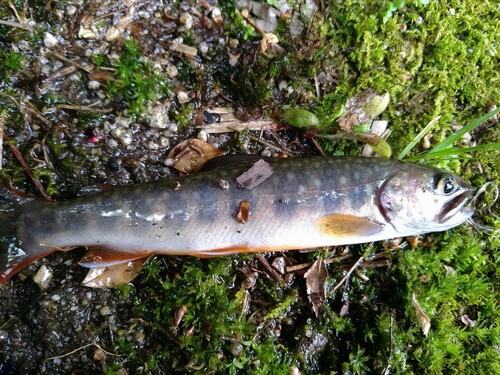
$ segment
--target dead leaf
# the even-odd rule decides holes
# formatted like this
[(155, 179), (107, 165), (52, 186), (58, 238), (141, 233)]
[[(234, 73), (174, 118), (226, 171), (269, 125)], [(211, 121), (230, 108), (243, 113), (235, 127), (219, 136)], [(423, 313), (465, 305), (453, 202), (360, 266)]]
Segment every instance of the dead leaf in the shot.
[(133, 261), (122, 263), (107, 267), (101, 268), (91, 268), (82, 282), (82, 285), (89, 287), (105, 289), (106, 288), (112, 288), (116, 286), (125, 284), (133, 280), (138, 275), (148, 258), (144, 257)]
[(382, 113), (386, 108), (390, 101), (390, 97), (388, 93), (382, 95), (378, 95), (376, 90), (372, 89), (367, 89), (348, 99), (345, 106), (345, 111), (337, 121), (342, 129), (347, 132), (352, 131), (352, 128), (356, 126), (368, 123), (375, 117)]
[(267, 162), (262, 159), (253, 164), (251, 168), (235, 179), (239, 184), (238, 188), (244, 188), (249, 190), (259, 185), (273, 174), (273, 170), (271, 166)]
[(244, 223), (248, 221), (249, 214), (250, 210), (250, 202), (245, 200), (244, 200), (240, 202), (240, 203), (238, 211), (236, 218), (239, 222)]
[(340, 313), (339, 311), (339, 316), (342, 317), (349, 314), (349, 305), (350, 307), (349, 301), (346, 300), (341, 308)]
[(460, 319), (463, 324), (470, 327), (474, 327), (478, 321), (470, 319), (468, 315), (466, 314), (465, 314), (461, 316)]
[(184, 316), (188, 311), (188, 310), (187, 306), (183, 304), (176, 312), (175, 315), (173, 322), (173, 327), (177, 328), (181, 322)]
[(431, 321), (430, 319), (425, 313), (420, 306), (418, 301), (416, 298), (415, 294), (413, 292), (412, 296), (412, 300), (411, 302), (416, 311), (417, 319), (420, 325), (422, 330), (425, 337), (427, 337), (430, 329), (431, 327)]
[(223, 152), (203, 141), (198, 139), (190, 139), (182, 142), (173, 148), (169, 153), (168, 158), (173, 160), (172, 166), (180, 172), (191, 173), (200, 170), (207, 161), (223, 154)]
[(325, 301), (326, 295), (326, 284), (328, 276), (328, 272), (325, 265), (323, 258), (318, 258), (312, 265), (304, 275), (304, 277), (306, 280), (307, 292), (314, 311), (317, 318), (319, 318), (321, 308)]
[(188, 57), (192, 58), (196, 57), (198, 51), (197, 48), (186, 45), (181, 43), (175, 42), (174, 41), (170, 47), (170, 50), (176, 52), (186, 55)]
[(411, 236), (406, 238), (407, 242), (409, 243), (412, 248), (423, 247), (429, 248), (433, 246), (434, 246), (437, 241), (436, 238), (430, 235), (420, 235), (418, 236)]

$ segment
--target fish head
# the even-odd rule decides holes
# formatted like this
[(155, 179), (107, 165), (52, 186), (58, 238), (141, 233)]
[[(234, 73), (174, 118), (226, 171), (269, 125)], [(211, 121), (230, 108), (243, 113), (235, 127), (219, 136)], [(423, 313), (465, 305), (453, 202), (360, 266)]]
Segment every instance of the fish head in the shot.
[(379, 209), (386, 220), (403, 236), (442, 231), (449, 229), (461, 224), (471, 217), (474, 211), (470, 204), (472, 189), (471, 185), (453, 173), (437, 169), (405, 163), (402, 168), (385, 180), (379, 188), (377, 196)]

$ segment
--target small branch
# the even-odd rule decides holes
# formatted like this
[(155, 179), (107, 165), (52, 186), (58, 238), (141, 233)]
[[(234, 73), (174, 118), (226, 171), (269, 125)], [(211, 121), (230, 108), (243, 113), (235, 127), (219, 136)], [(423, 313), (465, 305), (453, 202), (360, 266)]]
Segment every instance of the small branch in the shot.
[(241, 12), (242, 17), (259, 33), (262, 37), (264, 37), (266, 33), (257, 23), (250, 18), (249, 13), (247, 9), (243, 9)]
[[(265, 146), (278, 152), (283, 153), (289, 156), (294, 156), (288, 152), (287, 151), (268, 142), (264, 140), (252, 135), (247, 133), (245, 136), (256, 142), (260, 143)], [(240, 132), (239, 130), (233, 129), (235, 131)]]
[(326, 156), (326, 154), (319, 143), (315, 138), (311, 138), (312, 141), (315, 146), (322, 156)]
[(330, 293), (330, 295), (333, 295), (335, 292), (337, 290), (349, 279), (351, 275), (358, 266), (363, 262), (364, 258), (365, 257), (360, 257), (356, 263), (355, 263), (344, 277), (333, 289)]
[(91, 73), (92, 73), (94, 69), (91, 67), (92, 68), (88, 68), (60, 54), (53, 51), (48, 52), (55, 57), (77, 68), (85, 71), (90, 74)]
[(284, 281), (281, 275), (271, 266), (267, 260), (263, 255), (259, 254), (258, 256), (257, 254), (257, 258), (260, 262), (272, 276), (275, 280), (280, 282), (280, 283), (284, 284)]
[(87, 348), (91, 346), (95, 346), (96, 347), (105, 353), (105, 354), (118, 357), (125, 356), (122, 354), (117, 354), (109, 352), (105, 350), (99, 345), (96, 343), (92, 343), (85, 345), (65, 354), (58, 356), (50, 357), (45, 359), (45, 361), (49, 361), (50, 360), (63, 358), (71, 355), (77, 352)]
[(98, 108), (94, 108), (91, 106), (72, 105), (70, 104), (60, 104), (55, 106), (57, 107), (55, 108), (61, 109), (65, 109), (83, 111), (94, 113), (109, 113), (113, 111), (113, 109), (111, 108), (106, 108), (102, 109)]
[[(359, 267), (364, 269), (373, 268), (387, 267), (390, 264), (389, 260), (382, 260), (380, 261), (366, 261), (362, 263)], [(336, 268), (339, 270), (346, 270), (350, 268), (350, 265), (346, 264), (347, 265), (340, 265)]]
[(3, 144), (4, 128), (3, 126), (4, 120), (3, 118), (0, 118), (0, 171), (2, 170), (3, 164)]
[(44, 188), (39, 180), (35, 178), (25, 160), (20, 152), (16, 147), (12, 145), (13, 146), (9, 146), (11, 152), (12, 152), (23, 168), (35, 185), (44, 199), (48, 201), (52, 201), (51, 200), (50, 196), (47, 195)]
[[(310, 267), (313, 263), (314, 262), (308, 262), (285, 267), (287, 268), (286, 269), (287, 274), (288, 273), (297, 271), (305, 269)], [(352, 254), (348, 253), (340, 256), (328, 258), (324, 260), (325, 265), (326, 264), (337, 263), (342, 261), (346, 259), (352, 258)]]
[(32, 31), (32, 28), (28, 26), (17, 22), (4, 20), (0, 20), (0, 24), (8, 26), (25, 30), (30, 31)]

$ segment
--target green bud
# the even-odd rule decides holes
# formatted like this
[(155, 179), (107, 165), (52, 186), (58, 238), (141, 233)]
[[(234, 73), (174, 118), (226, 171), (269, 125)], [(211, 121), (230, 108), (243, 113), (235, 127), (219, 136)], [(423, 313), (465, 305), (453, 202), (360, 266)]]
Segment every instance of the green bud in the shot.
[(290, 126), (298, 127), (319, 126), (320, 123), (318, 118), (312, 113), (306, 110), (300, 109), (288, 109), (283, 114), (283, 118)]
[(373, 97), (371, 101), (364, 105), (363, 109), (365, 113), (371, 117), (372, 118), (377, 116), (381, 114), (387, 107), (389, 103), (390, 99), (390, 95), (386, 92), (385, 94), (381, 95), (377, 95)]

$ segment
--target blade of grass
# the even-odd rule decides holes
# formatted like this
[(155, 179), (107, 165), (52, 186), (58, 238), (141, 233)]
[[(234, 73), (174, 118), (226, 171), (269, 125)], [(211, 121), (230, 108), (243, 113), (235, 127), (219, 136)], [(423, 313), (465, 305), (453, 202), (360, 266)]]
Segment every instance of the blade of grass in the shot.
[(442, 150), (431, 153), (429, 152), (421, 155), (417, 155), (404, 160), (411, 162), (429, 159), (444, 159), (449, 156), (465, 155), (472, 152), (479, 151), (487, 151), (500, 150), (500, 143), (492, 143), (494, 144), (489, 144), (471, 147), (461, 148), (455, 148)]
[(437, 116), (428, 123), (419, 133), (404, 149), (398, 156), (397, 158), (400, 160), (404, 158), (420, 141), (425, 135), (429, 133), (431, 129), (437, 122), (441, 117), (442, 116)]
[(483, 123), (495, 115), (500, 112), (500, 107), (474, 120), (467, 125), (463, 127), (463, 128), (447, 137), (447, 138), (437, 145), (434, 148), (427, 152), (427, 154), (434, 154), (437, 152), (447, 148), (452, 145), (458, 140), (465, 134)]

